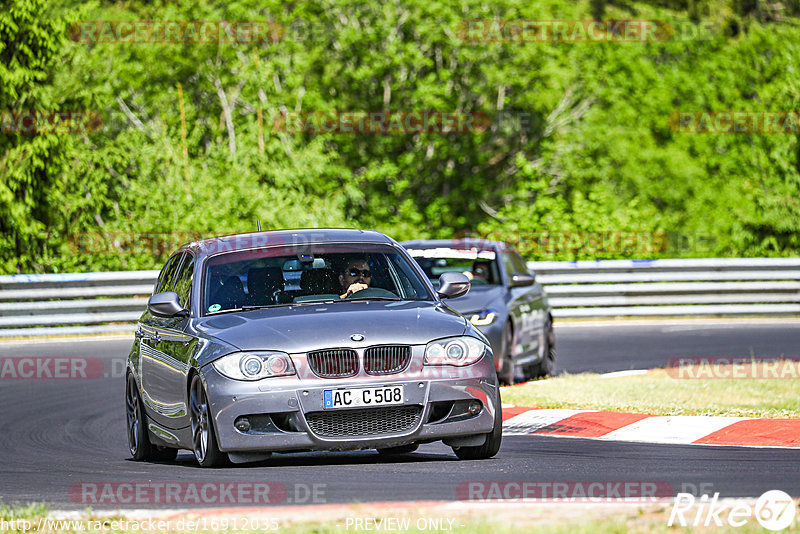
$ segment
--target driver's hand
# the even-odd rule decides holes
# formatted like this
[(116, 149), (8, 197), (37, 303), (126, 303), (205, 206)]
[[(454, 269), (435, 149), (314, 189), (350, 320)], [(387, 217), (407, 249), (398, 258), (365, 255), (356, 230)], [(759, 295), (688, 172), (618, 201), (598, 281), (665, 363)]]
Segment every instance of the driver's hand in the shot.
[(354, 293), (368, 288), (369, 286), (363, 283), (354, 283), (349, 286), (347, 292), (339, 297), (343, 299)]

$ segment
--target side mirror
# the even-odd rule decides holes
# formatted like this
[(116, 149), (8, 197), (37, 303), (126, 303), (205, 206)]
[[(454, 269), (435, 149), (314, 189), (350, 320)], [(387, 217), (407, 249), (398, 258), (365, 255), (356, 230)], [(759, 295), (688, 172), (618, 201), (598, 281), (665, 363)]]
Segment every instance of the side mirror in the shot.
[(535, 281), (535, 275), (527, 273), (514, 273), (511, 278), (511, 287), (521, 287), (530, 286), (534, 285)]
[(150, 297), (148, 301), (148, 309), (150, 313), (156, 316), (169, 318), (178, 316), (183, 317), (189, 316), (189, 310), (185, 309), (181, 306), (178, 294), (171, 291), (156, 294)]
[(436, 293), (442, 298), (456, 298), (467, 294), (471, 286), (471, 283), (468, 277), (462, 273), (458, 272), (446, 272), (441, 275), (439, 279), (439, 286)]

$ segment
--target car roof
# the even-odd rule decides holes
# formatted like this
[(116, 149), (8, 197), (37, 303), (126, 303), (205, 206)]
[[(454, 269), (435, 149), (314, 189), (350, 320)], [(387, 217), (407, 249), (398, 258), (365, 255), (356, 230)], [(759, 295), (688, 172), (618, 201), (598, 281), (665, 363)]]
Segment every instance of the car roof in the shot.
[(180, 249), (189, 249), (201, 255), (211, 255), (217, 253), (285, 245), (317, 244), (341, 242), (371, 243), (394, 244), (394, 240), (384, 234), (374, 230), (314, 228), (310, 229), (292, 229), (257, 232), (220, 236), (187, 243)]
[(421, 249), (434, 248), (471, 249), (476, 248), (486, 250), (504, 251), (509, 248), (504, 242), (473, 238), (464, 238), (460, 239), (438, 239), (434, 240), (428, 239), (420, 239), (400, 242), (404, 247), (409, 248)]

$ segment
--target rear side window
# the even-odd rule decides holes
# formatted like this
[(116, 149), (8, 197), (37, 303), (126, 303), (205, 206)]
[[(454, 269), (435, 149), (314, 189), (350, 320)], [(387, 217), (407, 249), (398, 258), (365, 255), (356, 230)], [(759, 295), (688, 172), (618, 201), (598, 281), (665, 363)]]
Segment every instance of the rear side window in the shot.
[(189, 298), (191, 291), (194, 267), (194, 257), (190, 254), (188, 254), (176, 276), (176, 280), (174, 290), (179, 296), (180, 302), (184, 308), (188, 308)]
[(156, 289), (155, 293), (159, 293), (171, 290), (175, 279), (175, 275), (183, 255), (174, 255), (168, 262), (163, 271), (157, 288)]

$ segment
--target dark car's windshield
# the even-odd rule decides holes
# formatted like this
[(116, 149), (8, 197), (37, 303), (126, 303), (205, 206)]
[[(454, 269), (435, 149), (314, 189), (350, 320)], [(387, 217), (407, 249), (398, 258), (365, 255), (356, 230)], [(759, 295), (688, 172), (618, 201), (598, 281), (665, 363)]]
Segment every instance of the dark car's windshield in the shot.
[(201, 307), (205, 314), (250, 307), (291, 305), (326, 301), (374, 299), (379, 300), (431, 300), (435, 298), (405, 256), (393, 246), (366, 243), (274, 247), (221, 254), (212, 257), (205, 263)]
[(495, 250), (474, 249), (462, 249), (442, 247), (436, 248), (409, 248), (409, 253), (418, 263), (434, 285), (438, 284), (438, 279), (444, 272), (462, 272), (470, 278), (473, 286), (486, 285), (501, 285), (501, 280)]

